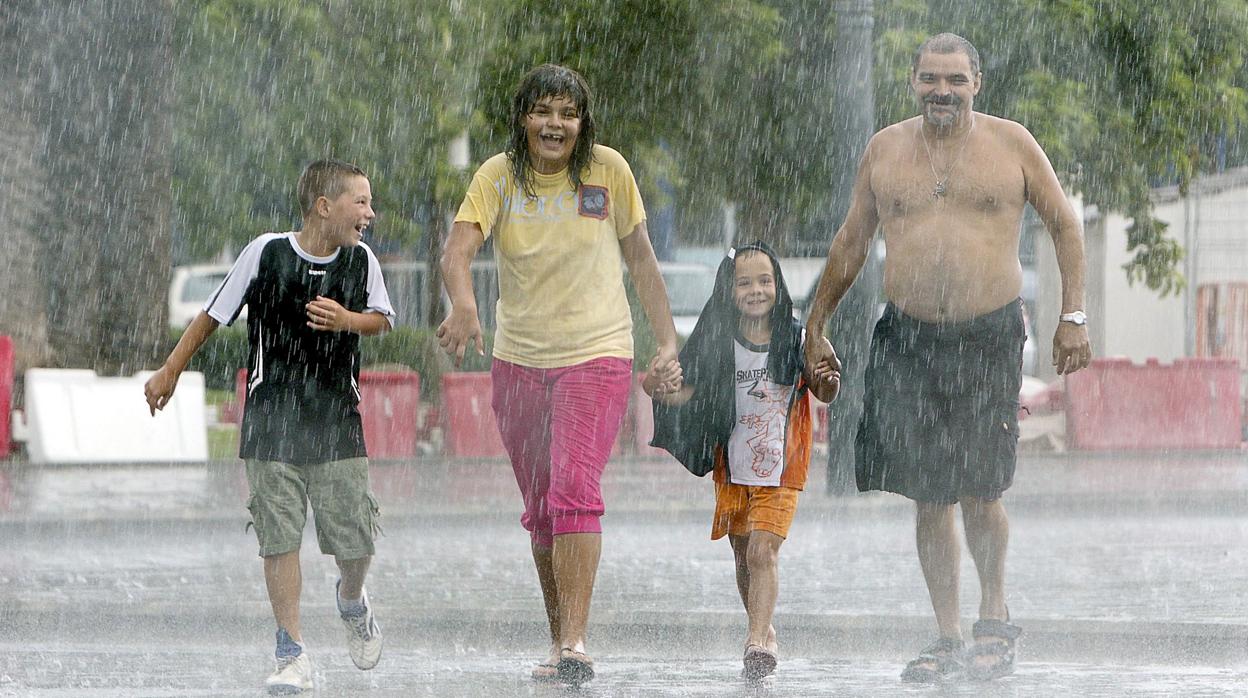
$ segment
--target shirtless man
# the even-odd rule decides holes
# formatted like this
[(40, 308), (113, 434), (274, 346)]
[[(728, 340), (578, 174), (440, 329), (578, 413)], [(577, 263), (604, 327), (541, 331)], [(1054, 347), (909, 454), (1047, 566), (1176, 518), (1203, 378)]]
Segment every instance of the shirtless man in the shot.
[[(887, 251), (884, 286), (889, 303), (874, 331), (864, 379), (864, 412), (855, 443), (858, 489), (896, 492), (916, 501), (916, 547), (939, 629), (939, 639), (908, 664), (901, 677), (907, 681), (938, 681), (964, 669), (974, 679), (993, 679), (1013, 672), (1018, 626), (1010, 624), (1003, 585), (1009, 525), (1000, 497), (1012, 482), (1017, 440), (1017, 411), (1024, 332), (1019, 298), (1022, 276), (1018, 255), (1020, 224), (1025, 204), (1034, 206), (1053, 238), (1062, 281), (1062, 315), (1053, 340), (1053, 362), (1061, 374), (1087, 367), (1091, 354), (1083, 309), (1083, 231), (1045, 154), (1027, 129), (1017, 123), (972, 111), (982, 78), (977, 50), (967, 41), (951, 33), (930, 37), (915, 54), (910, 81), (922, 114), (884, 128), (872, 137), (862, 157), (846, 219), (833, 241), (811, 312), (805, 349), (807, 366), (826, 358), (839, 368), (833, 349), (821, 330), (863, 265), (877, 228), (882, 228)], [(963, 643), (959, 615), (959, 545), (954, 510), (958, 504), (981, 586), (981, 601), (970, 650)]]

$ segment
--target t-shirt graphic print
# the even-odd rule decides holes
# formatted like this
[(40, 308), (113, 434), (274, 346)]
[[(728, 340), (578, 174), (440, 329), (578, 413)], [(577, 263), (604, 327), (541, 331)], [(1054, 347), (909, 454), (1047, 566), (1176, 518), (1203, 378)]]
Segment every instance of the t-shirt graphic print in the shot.
[(734, 387), (736, 407), (736, 418), (728, 449), (729, 479), (736, 484), (755, 486), (779, 486), (785, 463), (785, 451), (788, 415), (794, 387), (773, 382), (767, 367), (768, 346), (745, 343), (739, 337), (734, 343)]

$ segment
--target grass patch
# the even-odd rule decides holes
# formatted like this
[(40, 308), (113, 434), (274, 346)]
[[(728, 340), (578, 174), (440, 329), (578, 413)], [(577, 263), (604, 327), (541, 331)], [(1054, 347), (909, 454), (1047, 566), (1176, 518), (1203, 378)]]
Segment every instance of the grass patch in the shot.
[(237, 458), (239, 450), (239, 428), (235, 425), (221, 425), (207, 428), (207, 444), (208, 456), (210, 460), (225, 460)]

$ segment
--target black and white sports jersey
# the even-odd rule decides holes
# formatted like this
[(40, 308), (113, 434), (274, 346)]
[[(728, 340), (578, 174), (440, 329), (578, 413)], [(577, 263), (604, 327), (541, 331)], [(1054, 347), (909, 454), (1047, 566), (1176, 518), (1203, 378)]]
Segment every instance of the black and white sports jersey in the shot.
[(341, 248), (327, 258), (310, 255), (298, 246), (293, 232), (261, 234), (242, 251), (223, 283), (205, 304), (204, 311), (222, 324), (231, 324), (245, 304), (248, 309), (249, 358), (245, 408), (240, 437), (240, 457), (302, 464), (365, 456), (366, 452), (359, 412), (359, 334), (320, 331), (309, 328), (306, 305), (318, 296), (330, 297), (352, 312), (376, 312), (385, 315), (393, 327), (395, 314), (387, 294), (378, 260), (365, 244)]

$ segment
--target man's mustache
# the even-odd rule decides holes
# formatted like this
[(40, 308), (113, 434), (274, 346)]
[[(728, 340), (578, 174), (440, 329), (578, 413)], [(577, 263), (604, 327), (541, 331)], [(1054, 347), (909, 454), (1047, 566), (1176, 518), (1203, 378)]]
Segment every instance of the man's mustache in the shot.
[(961, 98), (955, 95), (938, 96), (934, 95), (930, 95), (924, 98), (924, 102), (927, 104), (946, 106), (960, 106), (962, 102)]

